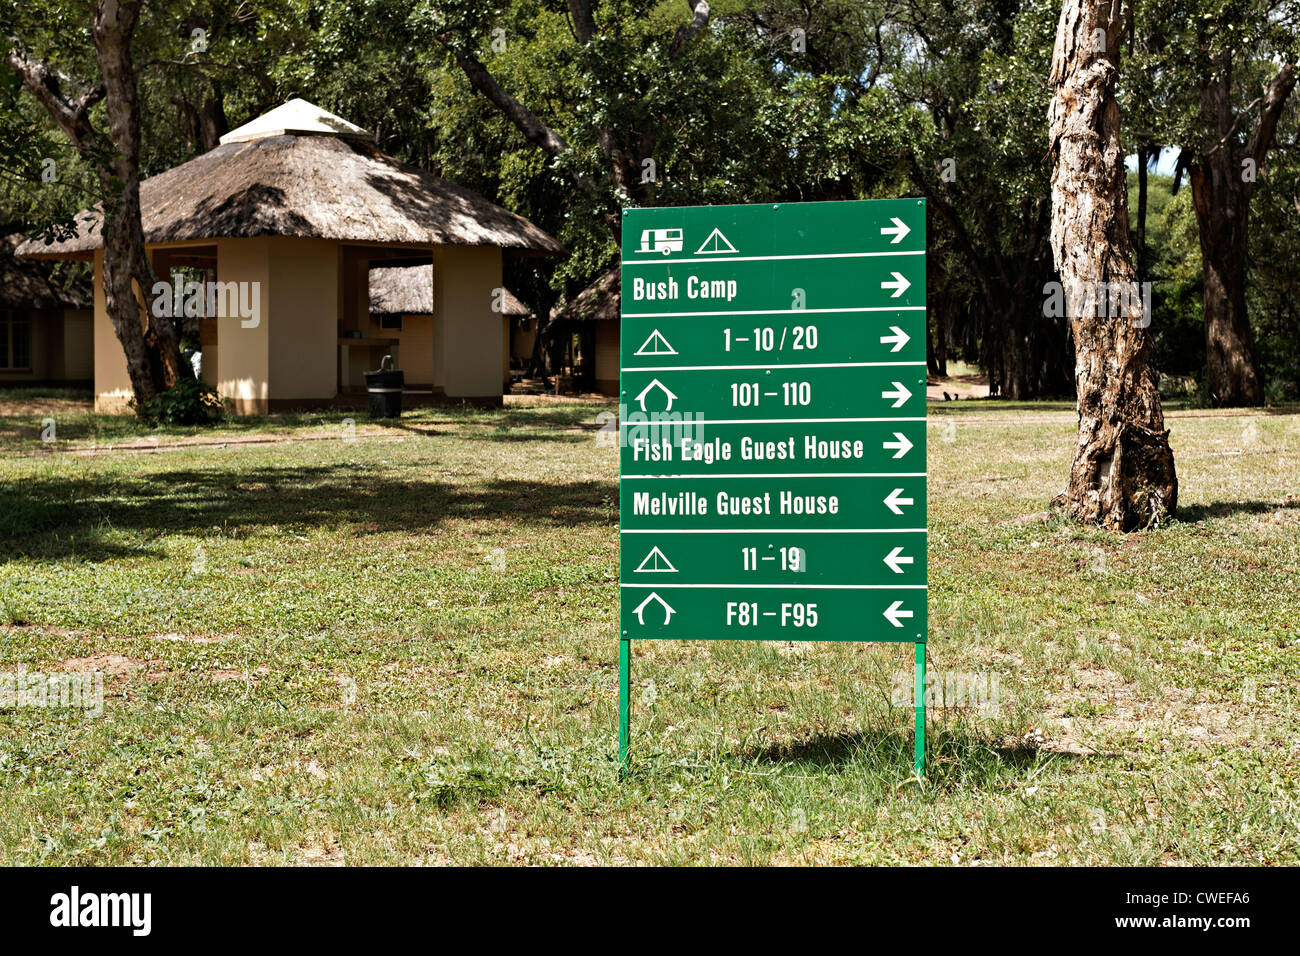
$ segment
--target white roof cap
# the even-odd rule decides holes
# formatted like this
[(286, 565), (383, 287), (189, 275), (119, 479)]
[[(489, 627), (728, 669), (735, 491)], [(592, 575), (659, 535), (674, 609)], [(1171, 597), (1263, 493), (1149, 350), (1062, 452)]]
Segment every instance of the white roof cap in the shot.
[(219, 141), (221, 145), (286, 135), (316, 135), (363, 139), (372, 141), (376, 138), (366, 130), (300, 98), (295, 98), (222, 136)]

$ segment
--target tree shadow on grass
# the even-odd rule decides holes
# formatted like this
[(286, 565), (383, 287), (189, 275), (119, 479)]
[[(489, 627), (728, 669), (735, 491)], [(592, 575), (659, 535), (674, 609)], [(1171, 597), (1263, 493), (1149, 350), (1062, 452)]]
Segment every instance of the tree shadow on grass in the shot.
[[(473, 484), (452, 484), (434, 479), (396, 480), (359, 465), (342, 463), (306, 466), (243, 468), (237, 471), (171, 470), (132, 476), (52, 476), (0, 482), (0, 563), (25, 557), (75, 557), (95, 561), (157, 552), (147, 541), (165, 534), (201, 534), (273, 526), (285, 531), (332, 527), (352, 535), (400, 531), (413, 535), (431, 534), (450, 519), (505, 520), (524, 527), (570, 527), (611, 524), (617, 520), (617, 485), (608, 481), (549, 482), (499, 479)], [(140, 544), (124, 543), (119, 531), (137, 532)]]
[(1188, 506), (1180, 506), (1177, 513), (1177, 519), (1182, 522), (1192, 523), (1207, 519), (1228, 517), (1240, 514), (1261, 514), (1286, 509), (1300, 509), (1300, 500), (1282, 501), (1219, 501)]
[[(914, 745), (912, 731), (869, 730), (834, 734), (820, 734), (800, 740), (779, 741), (760, 747), (747, 747), (731, 754), (733, 758), (752, 764), (764, 764), (796, 769), (840, 772), (852, 768), (878, 770), (897, 775), (911, 775), (914, 764)], [(995, 737), (961, 725), (953, 727), (931, 726), (927, 732), (926, 776), (932, 778), (981, 779), (1009, 770), (1017, 772), (1049, 760), (1077, 761), (1086, 755), (1041, 748), (1032, 742)]]

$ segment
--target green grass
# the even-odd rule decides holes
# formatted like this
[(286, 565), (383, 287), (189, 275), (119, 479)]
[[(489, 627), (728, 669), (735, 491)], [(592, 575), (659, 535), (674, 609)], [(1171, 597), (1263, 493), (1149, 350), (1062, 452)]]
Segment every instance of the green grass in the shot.
[(617, 455), (589, 426), (603, 407), (575, 405), (420, 411), (387, 428), (334, 413), (235, 422), (196, 445), (151, 453), (107, 451), (106, 444), (182, 444), (193, 436), (145, 430), (128, 419), (60, 412), (56, 445), (41, 443), (39, 410), (0, 416), (0, 671), (54, 672), (99, 667), (109, 674), (102, 718), (56, 709), (0, 709), (0, 863), (918, 863), (1300, 863), (1299, 738), (1300, 415), (1177, 413), (1170, 417), (1181, 482), (1182, 518), (1161, 530), (1126, 537), (1072, 526), (1042, 513), (1064, 481), (1073, 432), (1071, 406), (964, 402), (933, 406), (929, 431), (931, 671), (996, 675), (1001, 695), (996, 710), (932, 709), (930, 774), (922, 784), (910, 777), (911, 710), (891, 705), (891, 691), (910, 670), (911, 646), (653, 641), (635, 645), (633, 775), (621, 784), (615, 775)]

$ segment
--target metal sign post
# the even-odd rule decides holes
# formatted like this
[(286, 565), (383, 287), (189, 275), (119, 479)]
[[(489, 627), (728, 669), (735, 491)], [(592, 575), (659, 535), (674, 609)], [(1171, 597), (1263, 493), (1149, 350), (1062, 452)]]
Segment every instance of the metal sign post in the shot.
[(649, 639), (721, 639), (915, 642), (915, 770), (924, 773), (924, 676), (927, 623), (925, 421), (925, 208), (922, 199), (624, 210), (621, 298), (619, 761), (625, 771), (630, 747), (630, 641)]

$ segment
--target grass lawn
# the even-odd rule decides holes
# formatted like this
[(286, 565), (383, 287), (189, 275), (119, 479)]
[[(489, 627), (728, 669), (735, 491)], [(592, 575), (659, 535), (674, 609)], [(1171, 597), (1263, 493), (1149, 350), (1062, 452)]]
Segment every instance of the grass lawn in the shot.
[(495, 411), (421, 410), (391, 428), (321, 414), (238, 422), (198, 436), (58, 407), (55, 442), (43, 442), (40, 403), (0, 403), (0, 672), (105, 672), (103, 716), (62, 709), (0, 709), (0, 862), (65, 864), (188, 863), (1300, 863), (1300, 414), (1174, 412), (1170, 421), (1181, 482), (1181, 520), (1159, 530), (1125, 537), (1067, 525), (1044, 512), (1063, 484), (1074, 429), (1071, 406), (965, 402), (930, 407), (930, 670), (997, 681), (997, 707), (932, 709), (930, 771), (923, 784), (910, 777), (911, 711), (890, 701), (902, 675), (910, 680), (911, 646), (710, 642), (634, 644), (634, 775), (621, 784), (616, 777), (617, 452), (590, 425), (605, 406), (538, 403)]

